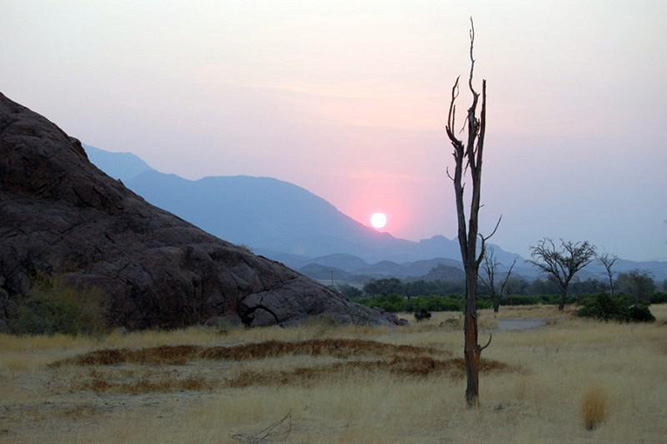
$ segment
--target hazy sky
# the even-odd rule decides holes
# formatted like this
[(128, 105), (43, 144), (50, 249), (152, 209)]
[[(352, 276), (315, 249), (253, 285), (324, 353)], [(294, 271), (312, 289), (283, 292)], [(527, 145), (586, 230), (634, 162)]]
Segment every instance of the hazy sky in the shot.
[[(667, 46), (667, 1), (442, 1), (248, 1), (59, 1), (0, 0), (0, 92), (43, 114), (86, 143), (110, 150), (134, 152), (158, 169), (188, 177), (247, 174), (277, 177), (306, 187), (364, 224), (376, 210), (388, 213), (388, 232), (414, 240), (436, 234), (455, 236), (454, 192), (443, 171), (453, 163), (444, 127), (452, 81), (468, 71), (468, 16), (475, 17), (477, 76), (488, 80), (488, 120), (482, 217), (484, 230), (492, 226), (500, 213), (505, 218), (494, 242), (525, 255), (541, 236), (591, 241), (604, 249), (630, 259), (667, 259)], [(459, 110), (467, 108), (469, 96), (461, 94)]]

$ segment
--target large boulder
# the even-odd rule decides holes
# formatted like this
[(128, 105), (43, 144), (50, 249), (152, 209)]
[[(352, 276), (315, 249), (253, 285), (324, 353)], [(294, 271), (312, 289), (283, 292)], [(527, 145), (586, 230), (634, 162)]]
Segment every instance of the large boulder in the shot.
[(7, 316), (5, 306), (19, 295), (27, 292), (36, 276), (57, 276), (68, 285), (83, 291), (92, 289), (103, 292), (110, 300), (108, 316), (111, 324), (128, 328), (177, 327), (200, 323), (217, 316), (236, 314), (248, 325), (292, 324), (311, 316), (327, 317), (339, 322), (382, 324), (394, 323), (395, 318), (374, 310), (351, 303), (335, 292), (278, 263), (253, 254), (246, 249), (221, 240), (169, 213), (153, 206), (95, 167), (89, 160), (80, 142), (70, 137), (50, 121), (0, 94), (0, 319)]

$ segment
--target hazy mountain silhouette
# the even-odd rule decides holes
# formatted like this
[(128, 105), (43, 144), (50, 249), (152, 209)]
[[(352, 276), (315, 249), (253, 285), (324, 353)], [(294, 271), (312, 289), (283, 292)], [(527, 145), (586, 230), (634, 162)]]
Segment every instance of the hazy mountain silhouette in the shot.
[(341, 212), (328, 202), (303, 188), (290, 183), (271, 178), (242, 176), (208, 177), (193, 181), (175, 175), (158, 172), (132, 154), (104, 153), (94, 147), (86, 147), (91, 153), (91, 160), (111, 176), (123, 180), (126, 185), (152, 203), (185, 219), (207, 231), (236, 243), (242, 243), (254, 249), (307, 257), (311, 258), (343, 253), (356, 256), (368, 262), (391, 260), (401, 262), (442, 256), (455, 259), (458, 254), (458, 244), (441, 236), (417, 242), (398, 239), (386, 233), (381, 233), (354, 220)]
[[(132, 153), (113, 153), (89, 146), (85, 146), (92, 162), (112, 177), (120, 179), (131, 189), (153, 204), (171, 212), (215, 235), (236, 243), (244, 244), (257, 253), (282, 262), (296, 269), (301, 269), (309, 264), (317, 264), (347, 272), (378, 276), (391, 274), (393, 269), (397, 276), (424, 276), (434, 267), (441, 264), (461, 267), (458, 241), (438, 235), (415, 242), (396, 238), (387, 233), (381, 233), (354, 220), (320, 197), (297, 185), (269, 177), (233, 176), (207, 177), (197, 180), (189, 180), (176, 175), (158, 172)], [(496, 258), (502, 263), (509, 264), (518, 257), (515, 273), (527, 278), (539, 276), (538, 270), (518, 255), (494, 245)], [(639, 269), (649, 270), (657, 279), (667, 278), (667, 262), (636, 262), (619, 260), (616, 265), (617, 272)], [(601, 278), (602, 268), (594, 262), (580, 274), (580, 278)], [(404, 272), (408, 263), (420, 272)]]
[(101, 169), (108, 175), (114, 178), (122, 180), (124, 182), (144, 172), (153, 170), (148, 164), (138, 157), (130, 153), (110, 152), (88, 145), (83, 145), (90, 161)]

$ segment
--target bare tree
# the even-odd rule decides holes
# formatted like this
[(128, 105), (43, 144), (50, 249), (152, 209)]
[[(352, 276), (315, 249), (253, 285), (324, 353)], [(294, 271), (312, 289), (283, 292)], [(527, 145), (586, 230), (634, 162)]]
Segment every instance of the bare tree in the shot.
[(495, 249), (490, 246), (487, 250), (481, 265), (483, 272), (479, 277), (483, 284), (489, 291), (493, 303), (494, 313), (498, 313), (501, 300), (506, 296), (509, 289), (508, 283), (517, 260), (516, 257), (513, 261), (499, 287), (496, 282), (496, 275), (498, 272), (501, 265), (499, 261), (495, 257)]
[(569, 284), (577, 273), (591, 262), (595, 257), (595, 247), (588, 242), (574, 242), (561, 240), (561, 249), (559, 250), (551, 239), (545, 238), (540, 240), (537, 246), (531, 247), (531, 255), (533, 259), (529, 261), (551, 277), (559, 284), (561, 291), (559, 310), (564, 310)]
[(613, 277), (614, 273), (612, 269), (615, 263), (618, 259), (618, 256), (605, 253), (606, 254), (599, 255), (598, 259), (602, 264), (605, 268), (609, 283), (610, 292), (611, 296), (614, 296), (614, 282)]
[[(466, 116), (467, 139), (465, 143), (456, 136), (456, 100), (459, 94), (459, 76), (451, 89), (451, 98), (446, 129), (447, 135), (453, 147), (453, 156), (455, 161), (454, 176), (447, 169), (447, 175), (453, 182), (456, 204), (458, 227), (458, 237), (466, 278), (466, 297), (464, 323), (464, 353), (467, 379), (466, 402), (469, 408), (479, 405), (479, 372), (481, 353), (490, 343), (492, 338), (482, 347), (478, 343), (477, 300), (477, 283), (479, 268), (485, 253), (485, 243), (494, 234), (500, 222), (500, 218), (492, 233), (485, 237), (478, 233), (478, 215), (480, 207), (483, 151), (486, 127), (486, 80), (482, 80), (481, 109), (478, 116), (478, 106), (480, 102), (480, 94), (473, 86), (475, 60), (473, 54), (475, 34), (474, 24), (471, 17), (470, 40), (470, 70), (468, 80), (468, 87), (472, 95), (472, 101)], [(466, 220), (464, 196), (464, 177), (469, 174), (472, 184), (469, 219)], [(477, 246), (478, 235), (481, 242), (479, 256)]]

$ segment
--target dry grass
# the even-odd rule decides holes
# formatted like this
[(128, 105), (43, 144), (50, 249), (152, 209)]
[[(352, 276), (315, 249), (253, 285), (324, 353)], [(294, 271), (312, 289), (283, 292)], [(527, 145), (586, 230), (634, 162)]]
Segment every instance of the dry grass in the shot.
[(268, 341), (235, 346), (224, 346), (208, 347), (188, 345), (155, 347), (138, 349), (103, 349), (53, 363), (52, 366), (71, 365), (87, 366), (94, 365), (110, 365), (123, 363), (183, 365), (192, 360), (223, 360), (242, 361), (263, 359), (289, 355), (297, 355), (320, 356), (327, 355), (339, 358), (347, 358), (353, 356), (406, 356), (437, 355), (450, 355), (450, 353), (433, 348), (404, 345), (396, 345), (374, 341), (351, 339), (312, 339), (303, 341)]
[[(494, 442), (663, 442), (667, 432), (664, 414), (667, 397), (667, 306), (652, 306), (658, 321), (652, 325), (627, 325), (575, 319), (550, 307), (501, 309), (499, 318), (539, 317), (552, 320), (545, 326), (529, 331), (497, 332), (483, 357), (488, 366), (481, 376), (481, 407), (473, 412), (464, 410), (465, 381), (461, 376), (462, 335), (455, 313), (434, 313), (433, 319), (405, 328), (338, 327), (314, 324), (292, 329), (233, 330), (223, 336), (213, 330), (197, 328), (168, 332), (116, 333), (102, 339), (55, 337), (14, 338), (0, 335), (0, 442), (235, 442), (233, 436), (253, 436), (291, 413), (290, 442), (448, 442), (459, 443)], [(582, 408), (598, 413), (593, 401), (582, 401), (593, 386), (603, 391), (590, 398), (604, 401), (605, 413), (591, 431), (582, 424)], [(481, 342), (496, 323), (492, 312), (481, 312)]]
[(607, 411), (607, 398), (604, 390), (599, 387), (593, 387), (587, 390), (582, 400), (581, 407), (585, 428), (588, 430), (594, 430), (606, 419)]

